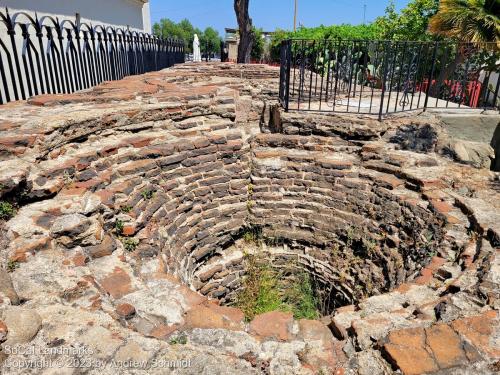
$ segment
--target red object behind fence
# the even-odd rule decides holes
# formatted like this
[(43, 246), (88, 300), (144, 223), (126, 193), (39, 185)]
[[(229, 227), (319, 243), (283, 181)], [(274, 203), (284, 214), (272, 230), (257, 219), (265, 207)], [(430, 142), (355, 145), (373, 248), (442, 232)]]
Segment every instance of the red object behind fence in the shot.
[[(467, 81), (467, 95), (464, 95), (460, 104), (475, 108), (479, 106), (479, 100), (481, 92), (482, 84), (480, 81), (476, 80), (477, 81)], [(450, 97), (455, 97), (459, 96), (462, 89), (462, 83), (458, 81), (452, 81), (446, 80), (442, 83), (450, 88)], [(418, 83), (416, 87), (417, 91), (427, 92), (428, 84), (428, 80), (424, 80), (422, 83)], [(432, 80), (431, 88), (436, 85), (436, 80)], [(465, 104), (468, 98), (468, 104)]]

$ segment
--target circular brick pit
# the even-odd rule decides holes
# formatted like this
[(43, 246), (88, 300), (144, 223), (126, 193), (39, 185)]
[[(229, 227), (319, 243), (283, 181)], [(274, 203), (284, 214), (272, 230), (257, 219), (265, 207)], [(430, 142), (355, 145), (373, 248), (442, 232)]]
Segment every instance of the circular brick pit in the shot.
[[(498, 322), (498, 271), (500, 235), (497, 192), (491, 188), (489, 172), (454, 163), (431, 150), (433, 139), (405, 138), (400, 142), (396, 136), (402, 127), (436, 126), (429, 117), (376, 120), (347, 116), (284, 113), (272, 108), (279, 71), (251, 65), (185, 65), (175, 69), (105, 84), (89, 92), (72, 95), (38, 97), (5, 108), (0, 129), (9, 133), (0, 140), (0, 197), (18, 206), (13, 218), (0, 224), (0, 240), (6, 279), (3, 299), (40, 314), (43, 322), (35, 344), (46, 348), (49, 338), (110, 348), (107, 360), (142, 346), (143, 340), (154, 338), (165, 358), (172, 358), (171, 342), (184, 333), (203, 363), (216, 352), (228, 354), (214, 359), (223, 366), (234, 359), (243, 366), (275, 366), (277, 373), (301, 373), (309, 365), (317, 374), (321, 368), (355, 370), (391, 373), (390, 366), (409, 374), (426, 373), (499, 360), (492, 344)], [(321, 321), (295, 320), (291, 314), (274, 312), (259, 315), (247, 323), (241, 310), (216, 304), (232, 305), (246, 273), (245, 252), (258, 254), (276, 268), (309, 273), (320, 304)], [(220, 344), (242, 343), (237, 352)], [(8, 332), (15, 332), (15, 322), (7, 321)], [(50, 336), (57, 324), (57, 337)], [(313, 353), (304, 353), (306, 343)]]
[[(321, 306), (322, 314), (328, 315), (337, 307), (354, 303), (367, 296), (386, 292), (418, 274), (420, 269), (438, 249), (443, 237), (443, 219), (419, 202), (417, 194), (404, 186), (403, 182), (395, 177), (360, 167), (358, 156), (350, 153), (343, 142), (316, 137), (305, 138), (272, 134), (259, 134), (250, 140), (249, 155), (239, 156), (246, 161), (247, 180), (241, 180), (242, 174), (227, 174), (228, 184), (238, 190), (229, 189), (229, 198), (237, 201), (236, 206), (223, 205), (223, 209), (210, 209), (210, 204), (220, 199), (228, 199), (225, 188), (221, 196), (217, 198), (217, 188), (207, 200), (208, 209), (200, 212), (199, 217), (207, 218), (213, 215), (213, 225), (203, 220), (203, 231), (197, 233), (195, 246), (182, 263), (184, 281), (203, 294), (231, 305), (245, 273), (244, 253), (252, 249), (278, 268), (290, 262), (310, 275)], [(257, 251), (255, 244), (247, 244), (243, 238), (249, 234), (265, 247)], [(239, 214), (240, 222), (226, 213), (231, 211)]]

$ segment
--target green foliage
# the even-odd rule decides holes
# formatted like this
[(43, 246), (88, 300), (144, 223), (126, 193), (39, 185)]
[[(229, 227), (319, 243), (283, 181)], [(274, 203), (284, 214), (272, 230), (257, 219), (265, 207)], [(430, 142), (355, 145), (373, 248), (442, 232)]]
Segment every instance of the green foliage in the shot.
[(142, 196), (144, 200), (149, 200), (153, 198), (155, 191), (149, 190), (145, 190), (141, 192), (141, 196)]
[(250, 214), (251, 213), (254, 206), (255, 206), (255, 202), (252, 200), (247, 200), (246, 204), (247, 206), (247, 210)]
[(496, 50), (500, 49), (500, 0), (442, 0), (439, 4), (439, 11), (431, 18), (429, 26), (430, 31), (438, 35), (466, 42), (482, 43), (487, 42), (496, 42)]
[(301, 27), (295, 32), (287, 31), (278, 29), (273, 36), (271, 43), (271, 57), (273, 61), (279, 61), (279, 57), (281, 41), (288, 39), (309, 39), (313, 40), (334, 39), (357, 40), (373, 40), (377, 39), (390, 40), (433, 40), (439, 38), (428, 31), (429, 23), (430, 18), (438, 12), (439, 0), (412, 0), (408, 4), (400, 13), (397, 12), (394, 3), (391, 1), (387, 7), (384, 16), (379, 17), (372, 23), (357, 25), (345, 24), (326, 26), (322, 25), (318, 27), (310, 28)]
[(243, 233), (242, 237), (246, 243), (252, 243), (257, 244), (261, 239), (262, 235), (261, 230), (260, 228), (251, 226), (246, 228), (245, 229)]
[(122, 238), (122, 242), (124, 247), (127, 252), (131, 252), (135, 251), (135, 250), (139, 244), (139, 240), (138, 240), (134, 238)]
[(206, 42), (208, 41), (212, 52), (218, 51), (219, 49), (221, 39), (218, 32), (213, 27), (207, 27), (203, 32), (198, 28), (194, 27), (189, 20), (185, 19), (177, 23), (169, 19), (162, 19), (153, 25), (153, 34), (163, 37), (173, 37), (184, 41), (186, 48), (186, 52), (192, 52), (192, 45), (195, 33), (197, 34), (200, 40), (200, 47), (202, 51), (205, 51)]
[(124, 213), (129, 213), (132, 209), (132, 207), (127, 205), (121, 207), (121, 211)]
[(153, 33), (158, 36), (165, 38), (174, 38), (179, 39), (184, 41), (188, 52), (192, 52), (192, 44), (195, 32), (200, 36), (202, 32), (198, 29), (195, 29), (189, 20), (185, 19), (177, 23), (169, 19), (162, 19), (158, 23), (153, 24)]
[(187, 344), (187, 336), (183, 333), (179, 335), (171, 338), (169, 342), (170, 345), (183, 345)]
[(317, 319), (319, 315), (317, 308), (317, 300), (315, 296), (314, 291), (310, 277), (307, 273), (303, 272), (297, 275), (293, 281), (285, 291), (283, 297), (285, 304), (290, 307), (296, 319)]
[(279, 62), (280, 60), (280, 48), (282, 41), (287, 39), (290, 38), (292, 33), (285, 30), (279, 29), (277, 29), (273, 34), (271, 39), (270, 52), (270, 57), (272, 61), (276, 61)]
[(307, 28), (301, 27), (293, 34), (292, 38), (307, 39), (313, 39), (317, 40), (326, 39), (352, 39), (356, 40), (371, 39), (375, 39), (378, 31), (375, 25), (371, 24), (352, 25), (350, 24), (340, 24), (342, 25), (321, 26), (313, 28)]
[(211, 27), (207, 27), (204, 31), (200, 36), (200, 47), (202, 52), (206, 51), (207, 47), (210, 52), (217, 52), (220, 50), (220, 46), (221, 38), (219, 34), (216, 30)]
[(252, 48), (251, 55), (251, 59), (256, 61), (260, 61), (264, 54), (265, 44), (265, 42), (263, 38), (262, 29), (258, 29), (254, 27), (253, 29), (254, 37), (254, 42)]
[(269, 264), (259, 264), (258, 259), (254, 256), (247, 256), (246, 263), (246, 270), (247, 274), (243, 282), (243, 286), (237, 297), (237, 306), (242, 309), (247, 320), (253, 319), (256, 315), (267, 312), (278, 310), (282, 310), (283, 303), (280, 296), (278, 286), (278, 279)]
[(253, 232), (247, 231), (248, 232), (244, 232), (243, 237), (244, 241), (248, 243), (256, 242), (257, 240)]
[(7, 266), (7, 270), (8, 272), (12, 272), (16, 270), (19, 266), (19, 262), (13, 260), (9, 260)]
[(251, 320), (257, 315), (267, 312), (276, 311), (292, 312), (295, 318), (313, 319), (318, 318), (317, 303), (309, 276), (305, 273), (296, 274), (296, 271), (291, 274), (287, 274), (286, 269), (279, 271), (275, 269), (270, 265), (269, 260), (253, 255), (247, 255), (245, 259), (245, 268), (246, 274), (241, 288), (236, 298), (236, 306), (240, 308), (244, 313), (247, 320)]
[(3, 201), (0, 201), (0, 219), (3, 220), (7, 220), (14, 216), (15, 212), (15, 210), (11, 203)]
[(408, 40), (412, 41), (431, 40), (437, 39), (428, 30), (429, 22), (430, 18), (438, 11), (439, 4), (439, 0), (413, 0), (399, 13), (396, 12), (394, 3), (392, 0), (387, 7), (384, 16), (378, 17), (373, 24), (377, 32), (377, 39), (394, 40)]
[(322, 26), (312, 28), (300, 27), (297, 31), (293, 32), (277, 29), (273, 35), (271, 42), (271, 57), (273, 61), (279, 61), (280, 53), (280, 46), (282, 41), (286, 39), (306, 39), (315, 40), (334, 39), (359, 40), (376, 39), (379, 34), (377, 26), (373, 24), (356, 25), (344, 24), (339, 25)]
[(124, 222), (122, 220), (118, 219), (115, 222), (115, 227), (116, 233), (121, 234), (123, 233), (124, 226)]

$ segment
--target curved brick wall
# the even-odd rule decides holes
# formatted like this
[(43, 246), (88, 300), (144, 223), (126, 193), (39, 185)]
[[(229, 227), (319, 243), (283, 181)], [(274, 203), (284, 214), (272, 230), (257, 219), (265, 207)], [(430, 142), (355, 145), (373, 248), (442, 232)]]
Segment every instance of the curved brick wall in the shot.
[[(138, 242), (132, 251), (138, 258), (149, 258), (161, 254), (166, 270), (205, 295), (228, 302), (239, 285), (242, 274), (242, 257), (231, 253), (231, 246), (247, 231), (257, 228), (266, 240), (287, 244), (286, 252), (301, 256), (299, 264), (316, 278), (320, 289), (336, 285), (332, 293), (335, 306), (352, 303), (365, 295), (390, 290), (418, 272), (442, 239), (443, 218), (435, 214), (422, 197), (410, 189), (414, 183), (394, 176), (397, 159), (381, 164), (373, 157), (377, 144), (357, 143), (356, 136), (314, 136), (266, 134), (234, 126), (234, 97), (221, 95), (214, 97), (216, 90), (203, 88), (195, 101), (188, 99), (188, 108), (179, 107), (155, 116), (151, 122), (151, 109), (144, 115), (130, 109), (130, 118), (103, 113), (111, 128), (118, 127), (111, 136), (96, 140), (90, 135), (97, 120), (85, 122), (86, 129), (80, 123), (64, 128), (63, 138), (87, 139), (81, 145), (61, 146), (49, 152), (42, 171), (28, 183), (30, 199), (36, 199), (62, 187), (70, 194), (87, 191), (96, 194), (109, 209), (103, 214), (106, 245), (116, 242), (116, 236), (122, 235)], [(103, 246), (91, 240), (86, 250), (90, 258), (102, 256)], [(13, 259), (23, 259), (27, 250), (22, 239)], [(39, 222), (49, 228), (56, 216), (46, 213)], [(116, 233), (117, 222), (123, 226), (123, 233)], [(53, 147), (49, 138), (40, 151), (46, 146)], [(137, 122), (144, 125), (127, 125), (127, 121)], [(363, 286), (363, 293), (354, 287), (359, 284)], [(433, 163), (423, 156), (421, 163)], [(339, 262), (353, 264), (340, 267)], [(205, 112), (218, 114), (201, 116)], [(130, 133), (141, 131), (138, 137)]]
[[(369, 156), (370, 146), (359, 147), (337, 138), (290, 136), (274, 134), (259, 134), (250, 141), (250, 157), (251, 171), (248, 193), (246, 224), (248, 228), (257, 229), (268, 242), (288, 245), (281, 251), (268, 256), (278, 261), (287, 257), (298, 257), (298, 264), (314, 276), (319, 289), (334, 287), (332, 308), (352, 303), (367, 294), (384, 292), (393, 288), (415, 274), (428, 260), (431, 253), (436, 252), (442, 241), (445, 219), (434, 212), (427, 202), (405, 186), (405, 181), (391, 174), (376, 171), (376, 164), (364, 164), (362, 155)], [(233, 298), (232, 292), (239, 287), (243, 272), (242, 252), (237, 250), (208, 259), (208, 265), (198, 264), (199, 270), (194, 275), (194, 286), (204, 294), (229, 302)]]
[[(16, 340), (26, 324), (30, 332), (21, 338), (28, 349), (59, 345), (89, 346), (106, 364), (112, 360), (178, 358), (179, 353), (190, 353), (194, 367), (185, 373), (284, 373), (288, 374), (347, 373), (441, 373), (463, 368), (472, 373), (491, 373), (499, 358), (494, 342), (498, 325), (500, 220), (497, 182), (488, 171), (454, 163), (431, 150), (435, 139), (405, 138), (401, 127), (439, 127), (432, 115), (394, 117), (380, 122), (360, 116), (285, 113), (275, 106), (278, 69), (230, 64), (187, 64), (167, 70), (100, 85), (92, 91), (71, 95), (43, 96), (1, 107), (0, 122), (0, 200), (14, 203), (13, 217), (0, 218), (0, 346)], [(324, 306), (322, 320), (294, 319), (291, 313), (269, 312), (246, 322), (242, 311), (230, 306), (245, 274), (244, 253), (261, 253), (275, 268), (289, 267), (310, 273)], [(27, 359), (21, 354), (0, 358), (3, 373), (15, 373), (7, 362)], [(249, 233), (257, 234), (257, 244), (246, 240)]]

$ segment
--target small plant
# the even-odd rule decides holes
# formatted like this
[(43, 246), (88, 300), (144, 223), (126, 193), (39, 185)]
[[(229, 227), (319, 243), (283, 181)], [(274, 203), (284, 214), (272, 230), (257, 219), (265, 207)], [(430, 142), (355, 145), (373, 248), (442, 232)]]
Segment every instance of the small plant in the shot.
[(373, 289), (373, 284), (371, 280), (368, 280), (366, 283), (366, 290), (368, 293), (372, 293), (371, 292)]
[(430, 258), (432, 258), (436, 256), (437, 254), (436, 250), (432, 250), (428, 252), (427, 256)]
[(254, 208), (255, 202), (253, 200), (248, 200), (247, 203), (247, 210), (250, 214), (252, 211), (253, 206)]
[(249, 321), (259, 314), (272, 311), (279, 310), (283, 305), (278, 288), (278, 280), (268, 263), (262, 263), (255, 255), (247, 255), (245, 260), (246, 262), (246, 270), (247, 274), (243, 282), (243, 286), (237, 297), (237, 305), (245, 313), (245, 318)]
[(177, 336), (171, 338), (169, 342), (170, 345), (183, 345), (187, 344), (187, 337), (185, 334), (181, 334)]
[(316, 298), (311, 280), (309, 274), (303, 272), (296, 276), (292, 281), (289, 288), (286, 289), (284, 295), (284, 302), (290, 306), (295, 318), (298, 319), (317, 319), (319, 315), (317, 309), (318, 302)]
[(132, 207), (127, 205), (125, 205), (121, 207), (121, 211), (124, 213), (129, 213), (132, 209)]
[(141, 196), (142, 196), (144, 200), (149, 200), (153, 198), (155, 192), (151, 190), (145, 190), (141, 192)]
[(64, 169), (63, 176), (64, 185), (67, 186), (71, 185), (73, 182), (73, 177), (69, 171)]
[(362, 242), (365, 249), (366, 254), (372, 259), (375, 254), (377, 246), (377, 242), (373, 240), (363, 239)]
[(127, 252), (131, 252), (135, 251), (135, 250), (139, 244), (139, 240), (138, 240), (134, 238), (122, 238), (122, 242), (124, 247)]
[(247, 227), (244, 232), (242, 236), (242, 237), (246, 243), (258, 243), (261, 238), (261, 232), (260, 228), (256, 227)]
[(333, 258), (337, 258), (340, 254), (340, 247), (338, 243), (334, 243), (332, 246), (331, 251), (331, 255)]
[(253, 195), (254, 189), (254, 185), (250, 183), (249, 185), (248, 183), (247, 189), (248, 195), (251, 195), (249, 196)]
[(15, 210), (13, 206), (8, 202), (0, 201), (0, 219), (7, 220), (14, 216), (15, 212)]
[(350, 226), (347, 230), (346, 238), (347, 237), (346, 243), (346, 247), (351, 248), (353, 244), (354, 239), (354, 235), (355, 235), (354, 231)]
[(296, 319), (315, 319), (318, 317), (317, 304), (317, 300), (315, 296), (313, 287), (308, 274), (304, 273), (296, 274), (296, 268), (291, 265), (279, 271), (272, 267), (268, 259), (253, 255), (245, 255), (245, 267), (246, 275), (242, 282), (242, 286), (236, 298), (236, 306), (240, 308), (244, 313), (247, 320), (253, 319), (256, 315), (272, 311), (279, 311), (292, 312)]
[(347, 280), (347, 274), (343, 271), (345, 270), (341, 270), (339, 274), (339, 283), (344, 284)]
[(124, 229), (124, 222), (122, 220), (118, 219), (115, 222), (115, 229), (118, 234), (122, 234)]
[(255, 242), (256, 240), (254, 233), (248, 231), (243, 234), (243, 238), (245, 242), (250, 243)]
[(434, 234), (430, 231), (429, 230), (425, 230), (423, 233), (424, 238), (426, 243), (427, 243), (431, 242), (434, 238)]
[(14, 260), (9, 260), (7, 266), (7, 270), (8, 272), (12, 272), (16, 270), (19, 266), (19, 262)]

